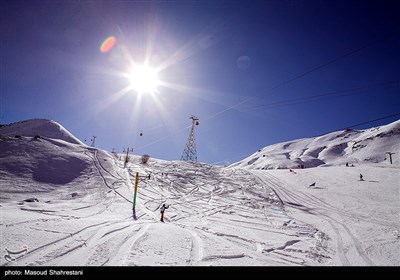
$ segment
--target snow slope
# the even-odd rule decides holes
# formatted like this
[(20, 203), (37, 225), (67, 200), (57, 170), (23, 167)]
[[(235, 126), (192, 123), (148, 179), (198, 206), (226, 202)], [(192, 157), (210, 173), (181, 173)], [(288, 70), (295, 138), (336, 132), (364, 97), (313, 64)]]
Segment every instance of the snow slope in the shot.
[[(331, 133), (317, 137), (308, 138), (270, 145), (259, 150), (250, 156), (229, 166), (254, 169), (277, 169), (300, 168), (302, 164), (306, 168), (312, 167), (350, 164), (373, 163), (378, 163), (385, 162), (389, 164), (389, 158), (387, 152), (395, 153), (400, 151), (400, 120), (387, 125), (364, 130), (356, 130), (348, 129)], [(393, 164), (400, 165), (399, 157), (395, 156)]]
[[(178, 161), (167, 161), (151, 158), (147, 164), (140, 164), (140, 156), (133, 156), (126, 169), (120, 158), (98, 149), (56, 138), (32, 139), (31, 135), (15, 139), (13, 133), (0, 137), (0, 182), (1, 240), (0, 249), (4, 254), (0, 262), (1, 266), (241, 266), (400, 266), (400, 239), (399, 166), (394, 164), (363, 162), (353, 167), (337, 166), (291, 170), (249, 170), (241, 168), (229, 168)], [(132, 217), (134, 181), (137, 173), (139, 177), (135, 211), (137, 220)], [(163, 202), (170, 206), (165, 213), (165, 223), (160, 222), (159, 208)], [(359, 181), (359, 173), (364, 174), (364, 181)]]
[(14, 137), (17, 135), (28, 137), (34, 137), (37, 135), (45, 138), (49, 138), (66, 141), (73, 144), (77, 144), (84, 145), (81, 141), (64, 128), (63, 126), (56, 122), (51, 120), (43, 119), (32, 119), (9, 124), (4, 126), (0, 127), (0, 136), (9, 136)]
[[(105, 160), (112, 160), (111, 154), (87, 146), (81, 142), (68, 131), (58, 123), (49, 120), (35, 119), (10, 124), (0, 128), (1, 141), (0, 142), (0, 183), (2, 187), (2, 195), (7, 197), (9, 193), (24, 193), (53, 190), (62, 187), (76, 186), (76, 180), (80, 180), (84, 177), (91, 177), (94, 169), (93, 160), (93, 153), (98, 152), (104, 154)], [(37, 135), (41, 137), (34, 137)]]

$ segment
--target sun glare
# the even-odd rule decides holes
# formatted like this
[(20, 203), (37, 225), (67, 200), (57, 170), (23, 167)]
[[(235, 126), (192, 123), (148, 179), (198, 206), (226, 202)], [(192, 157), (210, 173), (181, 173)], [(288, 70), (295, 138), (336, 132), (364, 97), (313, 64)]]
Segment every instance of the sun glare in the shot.
[(131, 87), (140, 94), (147, 93), (153, 94), (157, 91), (157, 87), (160, 82), (158, 78), (156, 69), (150, 67), (146, 65), (134, 65), (131, 70), (129, 75), (130, 83)]

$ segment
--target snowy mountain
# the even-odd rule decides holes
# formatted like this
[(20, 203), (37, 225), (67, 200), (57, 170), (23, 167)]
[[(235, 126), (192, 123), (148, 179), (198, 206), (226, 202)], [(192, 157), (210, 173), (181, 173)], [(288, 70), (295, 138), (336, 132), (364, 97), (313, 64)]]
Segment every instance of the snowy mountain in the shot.
[(39, 136), (43, 138), (50, 138), (60, 140), (74, 144), (78, 144), (83, 145), (81, 141), (74, 136), (61, 125), (54, 121), (45, 119), (32, 119), (9, 124), (0, 127), (0, 136), (6, 136), (13, 137), (17, 136), (32, 137)]
[[(133, 155), (125, 169), (122, 157), (83, 144), (57, 122), (45, 120), (30, 120), (0, 127), (0, 228), (1, 238), (0, 249), (4, 254), (0, 266), (238, 266), (400, 266), (400, 212), (399, 195), (400, 169), (397, 156), (391, 166), (380, 154), (390, 148), (398, 155), (398, 122), (370, 130), (338, 132), (319, 137), (274, 145), (294, 158), (297, 151), (305, 151), (297, 156), (306, 163), (304, 154), (312, 155), (330, 167), (289, 170), (254, 170), (250, 168), (223, 167), (180, 161), (168, 161), (152, 158), (144, 165), (139, 155)], [(160, 207), (164, 202), (169, 206), (165, 213), (165, 223), (160, 222)], [(355, 165), (352, 169), (341, 165), (343, 155), (348, 155), (346, 159)], [(341, 143), (348, 143), (340, 152), (332, 147)], [(324, 146), (328, 147), (317, 153), (311, 151)], [(137, 176), (137, 196), (133, 193)], [(284, 161), (278, 159), (274, 162), (283, 166)], [(363, 180), (358, 179), (361, 172), (364, 176)]]
[(41, 119), (35, 119), (10, 124), (0, 128), (0, 158), (1, 162), (0, 171), (0, 183), (2, 187), (3, 197), (8, 193), (22, 192), (24, 193), (53, 190), (62, 186), (65, 187), (73, 186), (85, 176), (91, 176), (94, 167), (93, 156), (94, 150), (110, 161), (111, 155), (102, 151), (87, 146), (80, 141), (62, 126), (54, 121)]
[[(389, 164), (390, 158), (388, 152), (395, 153), (400, 151), (400, 120), (389, 124), (364, 130), (356, 130), (348, 129), (329, 133), (325, 135), (280, 143), (262, 148), (250, 156), (242, 160), (231, 165), (231, 167), (237, 167), (249, 169), (272, 169), (307, 168), (321, 166), (335, 166), (347, 164), (376, 163), (386, 162)], [(398, 157), (393, 157), (393, 164), (400, 164)]]

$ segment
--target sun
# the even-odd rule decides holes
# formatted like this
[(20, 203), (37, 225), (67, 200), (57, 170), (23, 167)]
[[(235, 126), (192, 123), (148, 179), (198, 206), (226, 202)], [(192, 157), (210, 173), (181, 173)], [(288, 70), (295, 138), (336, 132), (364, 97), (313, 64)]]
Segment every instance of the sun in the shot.
[(132, 66), (132, 67), (129, 73), (130, 87), (140, 94), (145, 94), (149, 93), (152, 94), (157, 91), (157, 87), (160, 83), (160, 80), (158, 78), (158, 72), (156, 69), (149, 66), (145, 64), (141, 65), (136, 64)]

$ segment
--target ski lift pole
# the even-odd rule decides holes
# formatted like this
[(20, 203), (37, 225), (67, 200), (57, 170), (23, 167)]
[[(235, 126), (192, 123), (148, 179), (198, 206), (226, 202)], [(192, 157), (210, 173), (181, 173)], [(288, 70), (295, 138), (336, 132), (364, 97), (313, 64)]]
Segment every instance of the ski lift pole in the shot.
[(139, 172), (136, 172), (135, 183), (134, 189), (133, 204), (133, 218), (136, 220), (137, 219), (136, 216), (135, 208), (136, 204), (136, 197), (138, 184), (139, 178)]

